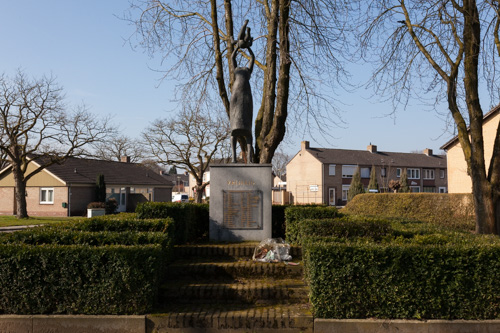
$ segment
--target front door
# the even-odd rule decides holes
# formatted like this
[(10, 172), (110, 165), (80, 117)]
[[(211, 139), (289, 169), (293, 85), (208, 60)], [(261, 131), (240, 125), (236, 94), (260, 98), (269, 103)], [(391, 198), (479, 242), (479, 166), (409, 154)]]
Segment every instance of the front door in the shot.
[(125, 212), (126, 210), (126, 188), (121, 188), (120, 190), (119, 203), (117, 211), (120, 212)]
[(329, 188), (329, 205), (331, 206), (335, 206), (335, 199), (336, 201), (335, 194), (335, 188)]

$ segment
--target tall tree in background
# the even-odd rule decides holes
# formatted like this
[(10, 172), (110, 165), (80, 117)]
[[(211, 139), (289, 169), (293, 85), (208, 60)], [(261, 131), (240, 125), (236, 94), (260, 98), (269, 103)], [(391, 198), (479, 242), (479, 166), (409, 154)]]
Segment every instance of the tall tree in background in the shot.
[(398, 192), (403, 193), (408, 193), (410, 192), (410, 188), (408, 184), (408, 173), (406, 168), (405, 168), (401, 170), (400, 185)]
[(143, 148), (139, 141), (123, 135), (108, 135), (105, 140), (95, 142), (91, 145), (92, 149), (91, 156), (104, 160), (111, 161), (121, 161), (122, 157), (130, 157), (130, 162), (135, 163), (140, 162), (145, 157), (144, 155)]
[(326, 134), (328, 125), (334, 119), (335, 109), (333, 105), (332, 89), (337, 81), (346, 77), (338, 58), (348, 48), (344, 35), (346, 12), (350, 5), (350, 1), (338, 0), (317, 1), (313, 0), (247, 0), (203, 0), (180, 1), (134, 0), (126, 19), (136, 26), (136, 36), (140, 45), (148, 50), (151, 54), (160, 53), (169, 65), (165, 71), (165, 77), (183, 81), (180, 101), (196, 101), (215, 110), (224, 110), (229, 118), (229, 96), (232, 84), (232, 68), (228, 66), (234, 47), (230, 42), (234, 36), (234, 26), (238, 29), (245, 19), (249, 19), (253, 37), (257, 36), (252, 47), (256, 55), (255, 68), (251, 83), (254, 98), (260, 99), (260, 106), (255, 123), (255, 158), (261, 163), (270, 163), (277, 147), (283, 139), (290, 119), (300, 120), (300, 128), (305, 131), (313, 127)]
[(371, 170), (369, 183), (368, 188), (370, 190), (376, 190), (378, 193), (379, 189), (379, 186), (376, 174), (375, 166), (372, 166)]
[[(418, 0), (411, 1), (399, 0), (375, 0), (359, 2), (362, 12), (360, 25), (365, 29), (360, 34), (364, 52), (368, 59), (376, 59), (376, 68), (372, 82), (378, 94), (392, 96), (396, 106), (400, 104), (406, 106), (410, 98), (414, 97), (429, 101), (429, 93), (434, 92), (434, 102), (446, 101), (448, 109), (457, 129), (459, 142), (462, 148), (472, 182), (472, 189), (475, 207), (477, 233), (500, 233), (500, 124), (497, 129), (492, 156), (487, 169), (482, 127), (483, 123), (483, 113), (480, 101), (479, 88), (483, 74), (494, 105), (498, 103), (499, 92), (497, 63), (500, 56), (500, 2), (496, 0), (488, 0), (477, 2), (473, 0), (440, 0), (436, 1)], [(377, 57), (373, 57), (372, 49)], [(423, 89), (418, 89), (419, 83)]]
[(192, 108), (187, 108), (175, 117), (170, 119), (158, 119), (152, 122), (142, 133), (143, 138), (152, 155), (162, 164), (181, 167), (187, 170), (194, 178), (196, 183), (195, 187), (195, 202), (201, 202), (204, 191), (209, 182), (204, 180), (204, 175), (208, 170), (210, 164), (216, 157), (220, 157), (221, 146), (227, 144), (229, 132), (228, 124), (220, 119), (212, 117), (205, 112)]
[[(6, 155), (11, 166), (15, 184), (16, 218), (27, 218), (26, 187), (28, 180), (52, 164), (64, 162), (68, 157), (86, 155), (85, 148), (90, 144), (103, 139), (107, 135), (114, 131), (109, 125), (109, 118), (105, 117), (98, 118), (87, 111), (84, 107), (80, 107), (73, 111), (67, 111), (63, 102), (62, 89), (55, 82), (53, 78), (30, 79), (19, 70), (15, 77), (9, 78), (4, 75), (0, 75), (0, 151)], [(36, 162), (32, 169), (28, 168), (32, 162)]]

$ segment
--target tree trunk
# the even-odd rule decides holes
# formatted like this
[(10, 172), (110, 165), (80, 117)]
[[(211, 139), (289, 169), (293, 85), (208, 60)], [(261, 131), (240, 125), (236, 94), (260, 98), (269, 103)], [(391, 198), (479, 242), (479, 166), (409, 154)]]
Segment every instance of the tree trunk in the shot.
[(201, 183), (197, 183), (195, 187), (195, 192), (194, 201), (197, 203), (202, 203), (203, 195), (204, 192), (207, 185), (205, 182), (205, 184)]
[(14, 178), (15, 186), (16, 213), (17, 218), (20, 219), (28, 218), (26, 198), (26, 185), (24, 181), (24, 174), (21, 169), (21, 167), (17, 164), (13, 164), (12, 169)]

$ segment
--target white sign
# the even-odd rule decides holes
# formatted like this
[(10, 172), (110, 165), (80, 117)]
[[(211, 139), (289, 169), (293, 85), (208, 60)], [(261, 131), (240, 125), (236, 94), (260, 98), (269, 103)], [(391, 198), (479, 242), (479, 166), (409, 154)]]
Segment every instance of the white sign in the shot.
[(310, 192), (318, 192), (319, 190), (319, 189), (318, 185), (310, 185)]

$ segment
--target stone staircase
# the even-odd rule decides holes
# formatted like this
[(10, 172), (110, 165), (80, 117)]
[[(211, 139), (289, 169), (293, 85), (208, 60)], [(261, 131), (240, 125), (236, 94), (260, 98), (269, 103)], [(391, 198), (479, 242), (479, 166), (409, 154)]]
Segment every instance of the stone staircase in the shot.
[(308, 295), (309, 290), (303, 279), (303, 269), (300, 248), (291, 248), (292, 261), (300, 264), (296, 266), (283, 263), (260, 263), (251, 260), (254, 249), (259, 243), (248, 243), (196, 245), (179, 246), (175, 248), (175, 260), (168, 268), (168, 277), (160, 291), (159, 312), (148, 316), (147, 332), (269, 332), (278, 330), (282, 332), (313, 332), (313, 317), (310, 310)]

